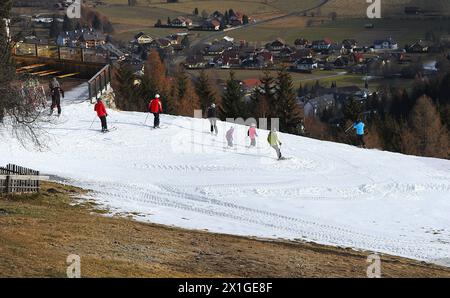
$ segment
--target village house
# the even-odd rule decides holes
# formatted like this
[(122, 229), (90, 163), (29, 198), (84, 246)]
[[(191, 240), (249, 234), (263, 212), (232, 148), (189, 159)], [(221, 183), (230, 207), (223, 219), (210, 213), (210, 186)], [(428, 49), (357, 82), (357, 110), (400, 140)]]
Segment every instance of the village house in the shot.
[(304, 116), (307, 117), (314, 117), (314, 118), (318, 117), (326, 110), (330, 110), (334, 109), (335, 103), (335, 99), (333, 94), (323, 94), (325, 95), (318, 96), (314, 98), (308, 99), (307, 100), (303, 105)]
[(221, 22), (217, 19), (213, 18), (215, 19), (209, 19), (204, 21), (201, 27), (202, 27), (203, 30), (219, 31), (221, 28)]
[(357, 47), (357, 41), (353, 39), (346, 39), (342, 42), (341, 53), (341, 54), (346, 55), (353, 53), (354, 51)]
[(142, 32), (141, 32), (136, 35), (135, 35), (134, 39), (136, 43), (140, 45), (147, 44), (151, 43), (153, 40), (153, 38), (146, 34)]
[(201, 69), (206, 68), (207, 64), (207, 62), (204, 57), (205, 56), (199, 55), (193, 55), (186, 58), (185, 67), (191, 69)]
[(291, 54), (290, 59), (290, 61), (296, 61), (302, 58), (311, 58), (313, 57), (313, 53), (311, 49), (305, 48), (304, 49), (300, 49)]
[(306, 72), (310, 72), (318, 68), (318, 63), (312, 58), (302, 58), (296, 61), (295, 60), (294, 66), (296, 70)]
[(419, 41), (409, 46), (406, 50), (410, 53), (427, 53), (429, 50), (429, 46), (422, 41)]
[(288, 47), (287, 46), (286, 42), (283, 39), (279, 38), (278, 38), (274, 41), (269, 43), (265, 46), (267, 50), (274, 52), (278, 52), (282, 49), (286, 47)]
[(193, 25), (192, 19), (188, 18), (181, 16), (180, 16), (176, 18), (170, 21), (172, 22), (169, 25), (173, 27), (189, 27)]
[(242, 90), (244, 93), (245, 97), (250, 97), (257, 87), (261, 86), (261, 82), (259, 79), (253, 78), (249, 78), (251, 79), (245, 79), (241, 81), (241, 86)]
[(312, 49), (317, 52), (321, 52), (325, 51), (325, 52), (330, 50), (332, 44), (331, 40), (327, 39), (322, 39), (324, 40), (316, 40), (312, 42)]
[(391, 38), (387, 39), (381, 40), (376, 40), (374, 43), (374, 49), (377, 50), (398, 50), (398, 44)]
[(105, 53), (108, 60), (111, 61), (124, 61), (126, 57), (126, 55), (123, 51), (119, 49), (111, 43), (106, 43), (104, 44), (99, 46), (98, 49), (99, 49)]
[(233, 12), (231, 16), (230, 14), (230, 20), (229, 24), (232, 26), (239, 26), (243, 25), (243, 20), (244, 14), (240, 12)]
[(262, 51), (258, 53), (257, 53), (254, 59), (257, 61), (258, 65), (260, 65), (263, 67), (267, 67), (273, 65), (274, 61), (274, 57), (272, 53), (268, 51)]
[(106, 36), (102, 33), (94, 30), (91, 28), (89, 29), (84, 29), (71, 31), (67, 31), (62, 33), (58, 36), (56, 41), (57, 45), (62, 46), (74, 47), (89, 48), (95, 48), (106, 43)]
[(299, 38), (295, 40), (294, 44), (295, 48), (301, 50), (299, 49), (304, 49), (308, 47), (309, 45), (309, 41), (307, 39), (301, 38)]

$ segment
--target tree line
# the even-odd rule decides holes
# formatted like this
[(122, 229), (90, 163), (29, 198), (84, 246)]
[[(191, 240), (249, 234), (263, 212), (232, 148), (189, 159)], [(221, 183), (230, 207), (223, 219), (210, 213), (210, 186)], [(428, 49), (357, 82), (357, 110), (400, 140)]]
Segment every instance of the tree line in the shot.
[(88, 7), (83, 5), (81, 12), (81, 19), (72, 19), (65, 15), (63, 21), (62, 26), (57, 20), (57, 15), (53, 16), (53, 20), (50, 25), (49, 34), (50, 38), (56, 38), (63, 32), (68, 32), (76, 30), (80, 30), (87, 27), (92, 28), (98, 31), (109, 34), (114, 32), (113, 26), (108, 17), (99, 12), (92, 9)]
[[(116, 103), (120, 109), (145, 112), (149, 101), (157, 93), (161, 94), (165, 112), (175, 115), (192, 116), (195, 109), (207, 110), (211, 103), (217, 103), (220, 119), (232, 118), (279, 119), (280, 131), (293, 134), (304, 135), (318, 139), (351, 144), (355, 142), (354, 134), (345, 132), (345, 128), (349, 127), (357, 118), (362, 118), (366, 125), (366, 142), (369, 147), (415, 155), (443, 158), (449, 158), (450, 134), (450, 73), (431, 79), (424, 77), (417, 77), (412, 91), (386, 86), (363, 101), (353, 98), (346, 99), (340, 115), (336, 115), (336, 109), (324, 110), (318, 118), (310, 117), (305, 118), (297, 97), (302, 92), (310, 92), (319, 87), (317, 83), (308, 90), (307, 86), (296, 88), (289, 72), (283, 68), (274, 75), (266, 70), (261, 77), (261, 85), (253, 91), (250, 97), (246, 96), (240, 81), (232, 70), (224, 87), (224, 91), (220, 93), (205, 71), (201, 71), (197, 77), (192, 78), (181, 66), (170, 76), (157, 50), (153, 48), (148, 55), (143, 78), (137, 78), (131, 65), (123, 64), (115, 70), (114, 81), (114, 88), (117, 94)], [(336, 124), (329, 120), (340, 119)]]
[(116, 103), (119, 109), (135, 111), (147, 111), (148, 102), (157, 93), (161, 95), (164, 108), (166, 112), (174, 115), (193, 116), (194, 109), (201, 109), (205, 111), (214, 102), (218, 107), (219, 115), (222, 120), (229, 118), (270, 118), (280, 118), (280, 130), (291, 133), (298, 133), (298, 128), (302, 120), (302, 112), (296, 101), (296, 93), (291, 76), (286, 69), (281, 69), (275, 78), (267, 71), (262, 79), (262, 87), (256, 89), (251, 96), (247, 98), (240, 80), (237, 79), (234, 72), (230, 72), (230, 76), (226, 82), (223, 94), (219, 94), (218, 88), (211, 80), (204, 70), (195, 78), (191, 78), (183, 67), (179, 66), (173, 76), (169, 76), (165, 66), (157, 50), (151, 49), (145, 67), (144, 75), (140, 78), (136, 77), (133, 68), (129, 65), (124, 63), (114, 70), (114, 88), (117, 94)]

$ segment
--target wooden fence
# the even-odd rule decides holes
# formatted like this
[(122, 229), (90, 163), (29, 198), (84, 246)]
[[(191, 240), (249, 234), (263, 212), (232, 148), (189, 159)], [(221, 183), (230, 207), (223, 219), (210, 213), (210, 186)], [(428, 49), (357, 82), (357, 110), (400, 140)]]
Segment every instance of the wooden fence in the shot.
[(0, 193), (22, 193), (39, 192), (40, 188), (40, 180), (48, 180), (48, 177), (40, 176), (39, 171), (34, 170), (26, 168), (11, 164), (9, 164), (5, 167), (0, 167)]

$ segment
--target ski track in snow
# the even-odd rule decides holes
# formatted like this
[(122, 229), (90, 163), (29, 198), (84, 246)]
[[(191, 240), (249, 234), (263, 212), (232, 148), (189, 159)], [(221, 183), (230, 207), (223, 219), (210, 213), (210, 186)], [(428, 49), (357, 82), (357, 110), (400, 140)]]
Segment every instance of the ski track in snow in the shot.
[[(293, 159), (286, 161), (276, 161), (273, 150), (266, 145), (266, 132), (260, 131), (257, 148), (249, 149), (245, 128), (237, 125), (236, 149), (223, 149), (226, 143), (223, 136), (208, 135), (208, 121), (163, 115), (161, 119), (168, 129), (154, 130), (142, 125), (146, 115), (141, 113), (109, 111), (108, 125), (118, 129), (107, 134), (100, 134), (98, 120), (89, 128), (94, 116), (93, 106), (85, 102), (86, 85), (66, 93), (62, 117), (47, 126), (49, 149), (41, 152), (22, 147), (5, 132), (0, 134), (4, 140), (0, 146), (0, 163), (5, 164), (10, 162), (38, 169), (56, 177), (64, 177), (71, 184), (93, 190), (89, 197), (109, 209), (110, 214), (131, 214), (138, 220), (231, 234), (276, 238), (294, 239), (392, 254), (450, 266), (450, 161), (413, 157), (374, 150), (362, 150), (349, 146), (286, 135), (282, 135), (283, 144), (282, 152)], [(231, 125), (219, 122), (219, 128), (222, 134)], [(147, 124), (154, 120), (150, 116)]]

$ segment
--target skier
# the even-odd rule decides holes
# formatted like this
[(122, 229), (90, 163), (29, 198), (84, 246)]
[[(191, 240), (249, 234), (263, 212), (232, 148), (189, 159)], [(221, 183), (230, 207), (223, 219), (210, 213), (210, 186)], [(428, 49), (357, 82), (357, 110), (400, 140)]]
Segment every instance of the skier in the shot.
[(276, 128), (272, 128), (272, 129), (269, 133), (268, 138), (268, 142), (273, 149), (275, 149), (276, 152), (279, 160), (285, 159), (282, 156), (280, 147), (282, 144), (280, 141), (278, 133)]
[(55, 76), (52, 81), (49, 83), (50, 91), (52, 98), (52, 102), (51, 107), (50, 116), (52, 115), (55, 108), (56, 107), (58, 111), (58, 118), (61, 114), (61, 107), (60, 103), (61, 99), (61, 94), (64, 99), (64, 92), (56, 78)]
[(353, 129), (357, 130), (356, 131), (357, 136), (358, 140), (358, 146), (363, 147), (361, 148), (366, 148), (366, 145), (364, 139), (364, 130), (365, 124), (361, 121), (363, 120), (358, 119), (353, 125)]
[(150, 101), (149, 106), (149, 110), (154, 116), (154, 128), (159, 128), (160, 126), (160, 113), (162, 113), (163, 112), (161, 100), (160, 102), (160, 95), (158, 94), (156, 94), (154, 99)]
[(226, 135), (227, 143), (228, 143), (228, 147), (233, 147), (233, 141), (234, 127), (232, 127), (227, 131)]
[(258, 135), (256, 129), (256, 124), (252, 123), (251, 126), (248, 131), (248, 135), (251, 141), (250, 147), (255, 147), (256, 145), (256, 137), (258, 137)]
[(215, 133), (215, 135), (218, 135), (217, 120), (217, 114), (216, 107), (215, 103), (212, 103), (210, 107), (208, 108), (207, 112), (207, 116), (209, 120), (211, 125), (211, 130), (210, 128), (211, 134)]
[(106, 109), (100, 97), (99, 99), (98, 97), (97, 102), (94, 107), (94, 111), (98, 112), (97, 113), (97, 115), (100, 119), (103, 133), (108, 132), (107, 123), (106, 117), (108, 116)]

